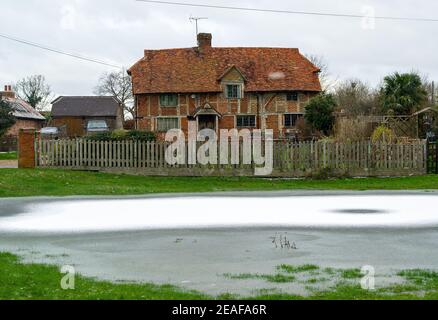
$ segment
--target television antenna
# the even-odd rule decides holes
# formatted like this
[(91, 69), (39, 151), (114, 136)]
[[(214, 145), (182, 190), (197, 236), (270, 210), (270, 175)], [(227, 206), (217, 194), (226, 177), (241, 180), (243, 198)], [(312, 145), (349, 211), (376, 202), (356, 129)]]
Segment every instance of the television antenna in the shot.
[(207, 17), (193, 17), (191, 15), (189, 19), (191, 23), (195, 22), (196, 26), (196, 35), (198, 35), (199, 34), (198, 23), (200, 20), (206, 20), (209, 18)]

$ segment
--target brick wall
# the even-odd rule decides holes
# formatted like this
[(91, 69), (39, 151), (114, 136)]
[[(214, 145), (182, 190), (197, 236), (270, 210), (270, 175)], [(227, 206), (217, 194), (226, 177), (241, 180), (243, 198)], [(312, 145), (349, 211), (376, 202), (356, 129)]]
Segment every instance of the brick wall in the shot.
[(20, 129), (19, 133), (18, 150), (18, 164), (19, 168), (33, 168), (36, 166), (35, 155), (35, 145), (36, 131), (33, 129)]
[(6, 135), (11, 136), (15, 136), (17, 137), (19, 133), (19, 130), (23, 128), (32, 129), (38, 130), (41, 129), (44, 123), (43, 121), (30, 120), (26, 119), (16, 119), (16, 123), (10, 128), (6, 134)]
[(258, 108), (260, 111), (260, 117), (257, 121), (261, 129), (273, 129), (275, 138), (279, 138), (284, 136), (285, 132), (283, 115), (289, 113), (304, 113), (305, 107), (310, 98), (317, 93), (300, 93), (298, 101), (288, 101), (286, 93), (280, 92), (278, 93), (265, 93), (261, 95), (262, 106), (258, 107), (258, 99), (256, 94), (252, 93), (245, 93), (243, 98), (239, 100), (229, 100), (224, 97), (223, 93), (183, 94), (178, 94), (178, 106), (174, 107), (161, 107), (159, 103), (159, 94), (143, 94), (137, 96), (137, 123), (138, 129), (148, 131), (155, 131), (157, 117), (176, 117), (180, 119), (181, 127), (183, 131), (187, 131), (187, 117), (195, 112), (196, 106), (203, 106), (207, 102), (219, 112), (223, 116), (219, 123), (219, 129), (231, 129), (235, 127), (235, 115), (257, 115)]

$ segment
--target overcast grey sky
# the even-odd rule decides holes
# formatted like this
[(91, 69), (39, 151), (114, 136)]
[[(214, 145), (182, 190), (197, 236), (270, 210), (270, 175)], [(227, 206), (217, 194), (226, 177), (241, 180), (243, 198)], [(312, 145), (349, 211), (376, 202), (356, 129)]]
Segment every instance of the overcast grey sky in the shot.
[[(190, 16), (205, 16), (210, 19), (200, 23), (200, 31), (213, 33), (213, 46), (255, 46), (298, 47), (302, 52), (324, 56), (334, 77), (340, 79), (359, 78), (373, 85), (378, 84), (385, 75), (391, 72), (416, 70), (429, 76), (430, 80), (438, 80), (438, 22), (377, 21), (374, 29), (363, 29), (363, 20), (357, 19), (231, 11), (215, 9), (179, 7), (138, 2), (131, 0), (26, 0), (26, 1), (3, 1), (0, 13), (0, 33), (6, 34), (70, 52), (76, 53), (128, 67), (140, 59), (145, 48), (156, 49), (161, 48), (190, 47), (195, 45), (195, 27), (189, 21)], [(113, 68), (74, 59), (0, 38), (0, 86), (13, 83), (23, 77), (34, 74), (44, 74), (56, 95), (87, 95), (92, 93), (99, 76)], [(365, 7), (373, 7), (377, 16), (394, 16), (438, 18), (438, 2), (429, 0), (303, 0), (299, 1), (273, 0), (174, 0), (184, 2), (292, 10), (362, 14)]]

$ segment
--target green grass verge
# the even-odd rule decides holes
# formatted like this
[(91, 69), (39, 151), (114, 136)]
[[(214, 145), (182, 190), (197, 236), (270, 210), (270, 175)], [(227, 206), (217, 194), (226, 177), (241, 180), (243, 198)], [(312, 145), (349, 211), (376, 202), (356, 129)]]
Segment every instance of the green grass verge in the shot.
[(147, 177), (109, 174), (92, 172), (82, 172), (61, 170), (19, 169), (1, 169), (0, 174), (0, 197), (41, 196), (99, 195), (137, 195), (155, 193), (190, 192), (241, 191), (307, 190), (423, 190), (438, 189), (438, 175), (421, 176), (397, 178), (375, 178), (353, 179), (319, 180), (296, 180), (274, 179), (242, 177)]
[(60, 281), (64, 274), (60, 274), (59, 267), (39, 264), (21, 264), (17, 256), (7, 253), (0, 253), (0, 299), (31, 299), (80, 300), (92, 300), (133, 299), (138, 300), (149, 299), (162, 299), (166, 300), (183, 299), (205, 299), (209, 297), (198, 292), (188, 291), (184, 291), (171, 285), (135, 284), (130, 284), (126, 283), (118, 284), (102, 281), (98, 281), (80, 276), (75, 276), (75, 290), (63, 290), (60, 285)]
[(8, 152), (4, 153), (0, 153), (0, 160), (17, 160), (18, 158), (17, 152)]
[[(61, 280), (64, 274), (60, 273), (59, 268), (55, 266), (40, 264), (23, 264), (17, 256), (9, 253), (0, 253), (0, 300), (40, 299), (57, 300), (96, 300), (107, 299), (152, 300), (156, 299), (171, 300), (181, 300), (192, 299), (196, 300), (209, 299), (236, 299), (237, 297), (229, 294), (225, 294), (218, 297), (214, 297), (194, 291), (184, 290), (171, 285), (140, 284), (132, 283), (115, 283), (97, 280), (77, 275), (75, 279), (75, 290), (63, 290), (60, 285)], [(260, 290), (258, 295), (251, 297), (241, 297), (247, 299), (276, 300), (286, 300), (309, 299), (327, 300), (392, 299), (438, 299), (438, 273), (434, 271), (422, 270), (405, 270), (397, 274), (406, 279), (406, 283), (385, 288), (381, 288), (373, 291), (363, 290), (358, 283), (341, 281), (327, 291), (313, 291), (311, 295), (306, 297), (275, 292), (271, 289)], [(280, 283), (292, 281), (292, 276), (277, 274), (272, 276), (264, 275), (261, 278), (269, 282)], [(235, 278), (237, 279), (253, 279), (254, 275), (249, 275)], [(311, 278), (310, 283), (316, 283), (322, 280)]]

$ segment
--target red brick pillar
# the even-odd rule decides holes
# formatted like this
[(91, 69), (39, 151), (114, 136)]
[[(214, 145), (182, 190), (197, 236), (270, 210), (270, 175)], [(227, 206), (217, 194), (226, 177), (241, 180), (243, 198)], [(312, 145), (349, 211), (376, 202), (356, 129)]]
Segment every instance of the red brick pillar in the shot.
[(35, 129), (19, 129), (18, 150), (18, 164), (19, 168), (35, 168), (36, 164), (35, 153), (35, 145), (36, 133)]

